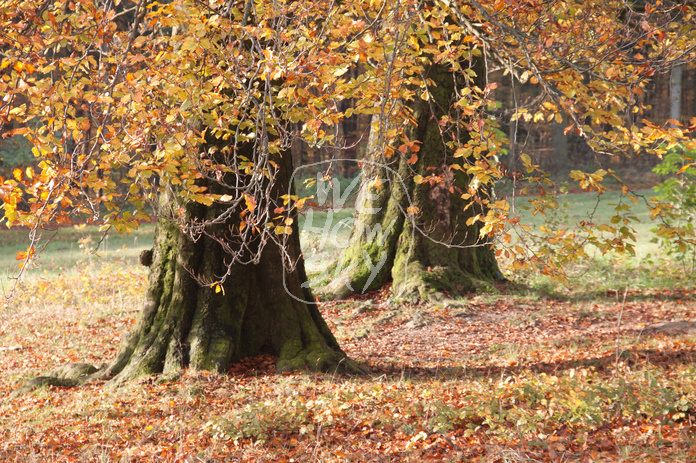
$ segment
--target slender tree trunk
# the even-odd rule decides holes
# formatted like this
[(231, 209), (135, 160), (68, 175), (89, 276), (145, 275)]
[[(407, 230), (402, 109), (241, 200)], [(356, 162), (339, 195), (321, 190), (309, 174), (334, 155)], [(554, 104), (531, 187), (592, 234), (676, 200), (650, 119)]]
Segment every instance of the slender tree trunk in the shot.
[(671, 72), (670, 79), (670, 109), (669, 118), (678, 121), (681, 119), (681, 111), (682, 89), (683, 91), (682, 82), (683, 66), (679, 65), (674, 67)]
[[(483, 212), (479, 206), (467, 207), (469, 201), (462, 198), (462, 194), (467, 192), (469, 179), (459, 171), (456, 176), (450, 167), (454, 161), (452, 149), (446, 146), (438, 123), (442, 115), (450, 112), (455, 100), (455, 78), (447, 66), (432, 64), (427, 77), (435, 82), (430, 103), (417, 97), (412, 109), (418, 123), (407, 134), (410, 140), (418, 140), (421, 144), (417, 162), (408, 165), (407, 159), (411, 154), (396, 157), (389, 167), (385, 167), (376, 150), (378, 120), (373, 121), (368, 157), (363, 165), (361, 190), (356, 205), (356, 216), (350, 243), (338, 264), (334, 280), (323, 289), (343, 298), (353, 292), (364, 292), (378, 288), (388, 281), (393, 281), (393, 291), (398, 295), (427, 299), (447, 294), (454, 295), (476, 290), (485, 281), (489, 282), (501, 277), (491, 244), (479, 241), (480, 227), (476, 224), (467, 225), (468, 218)], [(414, 183), (414, 175), (426, 177), (434, 173), (441, 176), (441, 182), (431, 185), (427, 182), (420, 184)], [(406, 213), (412, 205), (419, 211), (415, 216)], [(382, 179), (382, 187), (376, 188), (374, 181), (377, 177)]]
[[(265, 353), (279, 355), (277, 366), (280, 371), (300, 369), (361, 371), (359, 367), (344, 354), (322, 318), (316, 305), (303, 302), (313, 300), (310, 291), (301, 287), (306, 278), (297, 229), (290, 235), (287, 250), (297, 263), (294, 273), (284, 272), (280, 249), (273, 243), (266, 243), (257, 265), (235, 265), (220, 291), (201, 284), (191, 275), (213, 282), (226, 270), (224, 253), (219, 243), (207, 236), (193, 242), (172, 222), (161, 218), (157, 223), (146, 304), (134, 329), (124, 340), (117, 356), (101, 375), (114, 378), (119, 382), (139, 376), (161, 373), (172, 376), (185, 367), (226, 372), (230, 364), (244, 357)], [(287, 152), (281, 161), (284, 168), (276, 179), (275, 193), (287, 192), (292, 157)], [(185, 206), (192, 218), (205, 218), (215, 211), (199, 204), (189, 204)], [(160, 206), (163, 210), (179, 206), (172, 193), (162, 195)]]

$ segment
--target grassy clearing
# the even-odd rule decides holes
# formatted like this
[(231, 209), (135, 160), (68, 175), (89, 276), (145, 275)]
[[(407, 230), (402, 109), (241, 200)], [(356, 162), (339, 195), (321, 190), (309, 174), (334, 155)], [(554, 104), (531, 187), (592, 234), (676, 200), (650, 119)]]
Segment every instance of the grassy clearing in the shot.
[[(152, 246), (154, 227), (152, 223), (141, 224), (139, 230), (132, 230), (130, 234), (120, 235), (114, 232), (106, 234), (99, 231), (97, 226), (85, 226), (61, 227), (54, 230), (43, 230), (39, 235), (37, 258), (29, 267), (25, 275), (29, 279), (49, 276), (53, 277), (63, 273), (80, 269), (86, 265), (98, 266), (117, 263), (126, 266), (136, 265), (139, 252)], [(28, 231), (24, 229), (2, 229), (0, 233), (1, 246), (0, 259), (0, 268), (4, 275), (13, 276), (18, 268), (17, 253), (26, 251), (29, 244)]]
[[(604, 256), (586, 264), (569, 290), (529, 274), (485, 294), (434, 304), (392, 304), (386, 292), (342, 303), (324, 303), (322, 313), (350, 356), (373, 370), (363, 378), (301, 373), (275, 375), (271, 356), (244, 360), (225, 375), (190, 372), (176, 382), (161, 384), (150, 377), (114, 390), (101, 383), (78, 389), (48, 388), (0, 402), (0, 460), (11, 462), (143, 462), (304, 461), (329, 462), (365, 461), (584, 462), (689, 462), (696, 461), (696, 306), (696, 292), (687, 274), (653, 253), (631, 260)], [(152, 229), (144, 228), (142, 234), (111, 241), (99, 258), (88, 254), (77, 244), (87, 231), (68, 229), (58, 236), (0, 314), (0, 394), (6, 396), (28, 378), (64, 363), (83, 360), (98, 365), (114, 357), (121, 336), (133, 325), (143, 301), (147, 271), (135, 263), (138, 252), (150, 246)], [(7, 233), (5, 255), (26, 248)], [(586, 198), (569, 196), (569, 211), (577, 211)], [(322, 247), (316, 235), (305, 242), (305, 246)], [(3, 264), (17, 267), (12, 254)]]
[[(515, 206), (523, 221), (534, 229), (544, 225), (555, 230), (561, 229), (576, 230), (582, 220), (608, 224), (615, 215), (634, 217), (631, 223), (636, 239), (633, 254), (600, 253), (596, 249), (588, 248), (590, 259), (568, 266), (566, 272), (571, 286), (566, 287), (542, 276), (523, 271), (514, 274), (505, 268), (510, 278), (531, 288), (533, 292), (540, 291), (552, 297), (594, 298), (610, 294), (623, 294), (625, 288), (645, 291), (649, 291), (653, 288), (694, 288), (693, 280), (690, 276), (693, 269), (664, 255), (664, 251), (656, 241), (654, 232), (655, 224), (651, 219), (646, 203), (653, 194), (653, 190), (640, 190), (636, 192), (639, 197), (638, 205), (621, 196), (621, 192), (617, 190), (598, 195), (594, 194), (563, 194), (559, 196), (559, 207), (548, 215), (531, 215), (529, 207), (529, 198), (515, 198)], [(616, 211), (616, 207), (622, 204), (631, 206), (630, 211)]]

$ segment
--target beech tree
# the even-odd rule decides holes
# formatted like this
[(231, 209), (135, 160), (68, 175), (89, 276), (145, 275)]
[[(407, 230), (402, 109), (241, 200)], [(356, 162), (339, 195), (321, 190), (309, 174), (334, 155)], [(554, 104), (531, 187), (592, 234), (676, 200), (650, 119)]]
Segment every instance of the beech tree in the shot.
[[(425, 2), (412, 33), (421, 38), (412, 67), (420, 79), (407, 82), (390, 114), (383, 110), (374, 119), (368, 147), (358, 210), (350, 242), (329, 278), (334, 277), (323, 289), (339, 297), (375, 289), (392, 280), (395, 294), (425, 298), (471, 291), (501, 277), (495, 256), (511, 259), (513, 269), (532, 268), (564, 281), (563, 267), (570, 261), (586, 257), (585, 246), (591, 244), (603, 251), (632, 251), (629, 206), (620, 203), (611, 224), (595, 224), (591, 218), (580, 224), (580, 233), (542, 228), (546, 245), (533, 251), (523, 243), (533, 230), (522, 224), (508, 202), (496, 197), (493, 182), (514, 175), (524, 195), (536, 189), (537, 197), (530, 201), (535, 216), (558, 206), (550, 179), (522, 152), (523, 179), (501, 169), (502, 148), (508, 146), (487, 110), (492, 105), (497, 82), (488, 82), (488, 67), (502, 67), (514, 83), (530, 83), (540, 87), (541, 95), (533, 107), (516, 108), (511, 123), (521, 120), (554, 124), (554, 142), (561, 151), (568, 132), (577, 133), (596, 153), (614, 156), (662, 155), (682, 139), (694, 127), (673, 126), (677, 130), (668, 131), (640, 117), (644, 110), (643, 89), (651, 76), (694, 61), (693, 9), (683, 2), (672, 2), (666, 6), (627, 2), (485, 2)], [(609, 176), (621, 182), (615, 172), (601, 168), (594, 172), (571, 171), (570, 176), (584, 190), (603, 193), (602, 180)], [(651, 203), (654, 216), (666, 214), (670, 205)], [(414, 48), (403, 46), (397, 50), (407, 62)], [(625, 202), (638, 200), (624, 185)], [(391, 28), (388, 33), (398, 42), (399, 33)], [(399, 146), (397, 156), (391, 146)], [(497, 250), (491, 245), (498, 238)]]
[[(505, 253), (515, 269), (532, 266), (554, 276), (562, 261), (583, 256), (577, 240), (624, 250), (631, 231), (619, 222), (602, 228), (587, 222), (580, 234), (558, 233), (548, 240), (549, 246), (533, 254), (521, 244), (506, 248), (513, 232), (528, 233), (506, 201), (494, 196), (493, 183), (504, 176), (498, 164), (507, 141), (488, 111), (497, 84), (487, 81), (487, 67), (497, 62), (518, 80), (538, 84), (545, 94), (534, 111), (519, 109), (514, 118), (563, 121), (600, 153), (661, 152), (684, 140), (690, 127), (660, 127), (640, 119), (642, 89), (652, 74), (694, 61), (693, 8), (686, 3), (644, 7), (640, 12), (624, 1), (386, 1), (269, 1), (176, 0), (168, 2), (85, 0), (15, 0), (0, 12), (1, 124), (14, 127), (7, 135), (24, 135), (33, 145), (38, 164), (16, 171), (0, 185), (6, 224), (29, 226), (31, 244), (20, 256), (22, 269), (34, 256), (41, 229), (81, 217), (123, 233), (154, 217), (157, 221), (154, 249), (142, 259), (151, 268), (147, 301), (136, 326), (111, 364), (93, 374), (124, 380), (143, 374), (174, 373), (185, 367), (225, 371), (237, 359), (263, 352), (278, 354), (278, 369), (362, 370), (343, 353), (325, 324), (308, 288), (297, 228), (298, 216), (312, 201), (294, 192), (291, 146), (299, 137), (305, 144), (342, 146), (332, 128), (354, 113), (374, 116), (363, 164), (362, 189), (352, 247), (346, 254), (347, 272), (338, 280), (362, 291), (392, 279), (396, 285), (423, 298), (435, 291), (463, 292), (473, 288), (472, 280), (498, 277), (495, 253)], [(540, 212), (550, 205), (539, 170), (521, 153), (528, 181), (540, 188), (533, 207)], [(570, 173), (583, 189), (602, 191), (601, 180), (613, 172)], [(368, 226), (393, 224), (381, 243), (360, 238)], [(347, 98), (357, 102), (343, 111)], [(379, 267), (379, 276), (363, 274)], [(401, 281), (397, 271), (409, 271)]]
[[(398, 155), (389, 156), (380, 149), (381, 118), (376, 117), (368, 145), (369, 163), (363, 167), (363, 183), (350, 243), (338, 263), (338, 278), (324, 288), (340, 298), (354, 292), (374, 290), (392, 280), (395, 294), (426, 299), (446, 292), (454, 295), (476, 290), (478, 281), (493, 281), (502, 279), (490, 240), (481, 237), (481, 224), (476, 218), (487, 213), (483, 201), (471, 203), (468, 188), (474, 178), (471, 172), (456, 174), (463, 169), (455, 150), (470, 141), (471, 133), (467, 127), (445, 131), (440, 123), (443, 119), (464, 120), (462, 112), (468, 109), (457, 102), (464, 89), (485, 89), (485, 70), (483, 66), (473, 67), (477, 60), (472, 55), (469, 64), (473, 73), (453, 72), (449, 65), (434, 63), (423, 67), (421, 76), (429, 82), (427, 99), (418, 97), (408, 103), (409, 124), (402, 134), (406, 142)], [(475, 196), (487, 198), (490, 192), (483, 183)], [(381, 179), (379, 189), (375, 185), (375, 179)], [(495, 157), (495, 149), (486, 154)], [(485, 164), (485, 156), (479, 161)]]

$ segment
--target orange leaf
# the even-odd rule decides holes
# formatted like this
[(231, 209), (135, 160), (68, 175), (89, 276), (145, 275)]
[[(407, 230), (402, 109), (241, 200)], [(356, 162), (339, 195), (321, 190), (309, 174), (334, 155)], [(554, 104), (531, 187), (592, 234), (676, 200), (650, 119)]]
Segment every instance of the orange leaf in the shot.
[(691, 164), (687, 164), (682, 167), (681, 168), (677, 173), (677, 175), (678, 175), (684, 172), (688, 169), (693, 166), (693, 163), (689, 163)]
[(30, 245), (27, 249), (26, 253), (21, 251), (16, 253), (16, 260), (21, 261), (27, 260), (31, 260), (34, 256), (36, 250), (37, 249)]
[(407, 163), (411, 165), (416, 163), (418, 159), (418, 156), (414, 153), (407, 161)]
[(256, 201), (254, 197), (250, 195), (245, 193), (244, 196), (245, 202), (248, 210), (253, 211), (256, 205)]

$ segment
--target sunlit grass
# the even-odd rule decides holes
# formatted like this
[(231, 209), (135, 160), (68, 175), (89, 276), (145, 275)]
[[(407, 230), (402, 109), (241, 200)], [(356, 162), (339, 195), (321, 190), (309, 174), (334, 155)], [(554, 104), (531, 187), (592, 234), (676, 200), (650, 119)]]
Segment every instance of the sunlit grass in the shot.
[[(139, 254), (142, 250), (152, 248), (154, 233), (154, 223), (145, 223), (129, 234), (119, 234), (113, 231), (106, 234), (100, 232), (98, 226), (70, 226), (40, 231), (36, 245), (37, 249), (34, 259), (24, 272), (24, 278), (40, 278), (49, 275), (56, 275), (78, 270), (86, 265), (104, 265), (118, 263), (129, 265), (137, 263)], [(29, 232), (25, 229), (13, 229), (0, 229), (0, 240), (2, 252), (0, 252), (0, 270), (4, 278), (16, 275), (22, 261), (17, 259), (17, 252), (26, 252), (29, 245)]]

